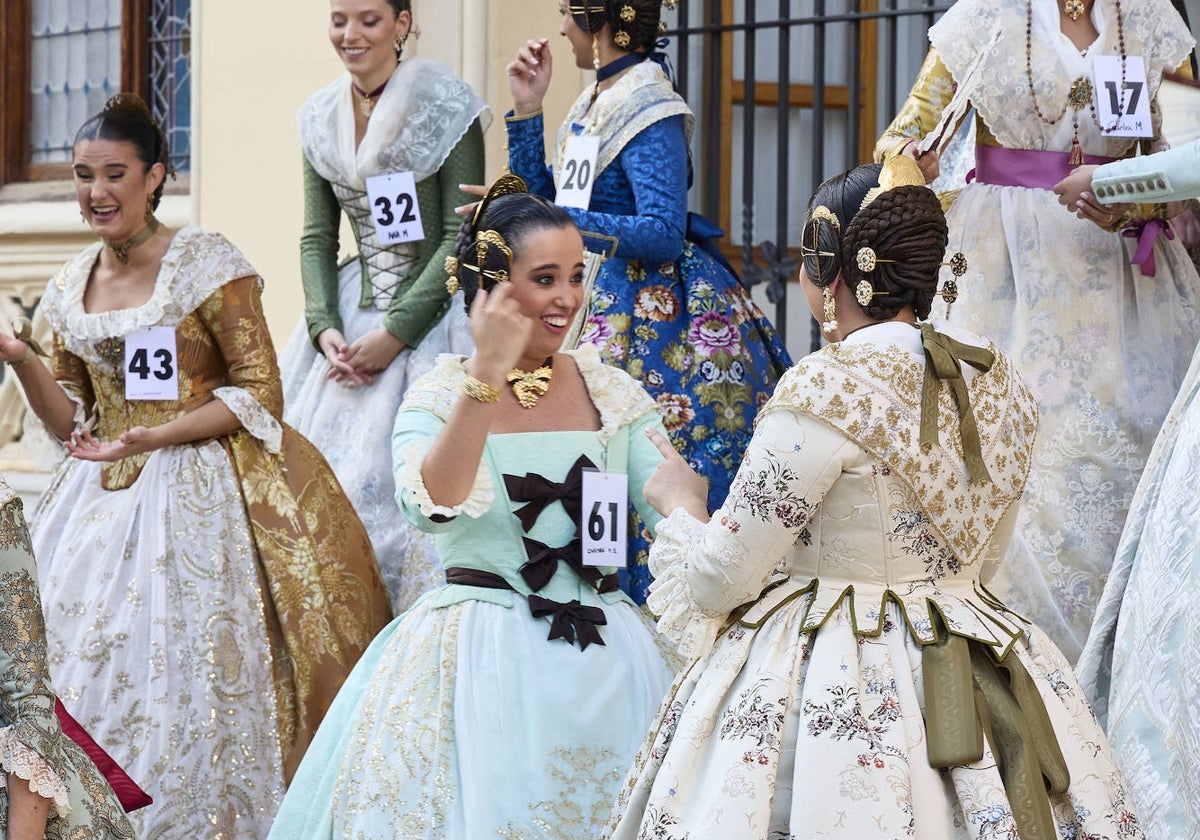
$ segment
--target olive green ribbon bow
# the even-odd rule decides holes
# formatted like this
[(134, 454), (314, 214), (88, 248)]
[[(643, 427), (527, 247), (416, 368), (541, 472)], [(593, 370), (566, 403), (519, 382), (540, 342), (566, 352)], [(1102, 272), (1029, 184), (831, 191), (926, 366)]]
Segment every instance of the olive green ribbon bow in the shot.
[(920, 439), (921, 444), (939, 445), (938, 418), (938, 401), (939, 385), (943, 382), (949, 384), (958, 409), (960, 434), (965, 461), (971, 481), (991, 481), (990, 475), (983, 460), (978, 429), (960, 363), (964, 361), (982, 372), (989, 371), (995, 360), (994, 354), (987, 349), (965, 344), (935, 330), (931, 324), (924, 322), (917, 325), (921, 332), (926, 361), (922, 395)]

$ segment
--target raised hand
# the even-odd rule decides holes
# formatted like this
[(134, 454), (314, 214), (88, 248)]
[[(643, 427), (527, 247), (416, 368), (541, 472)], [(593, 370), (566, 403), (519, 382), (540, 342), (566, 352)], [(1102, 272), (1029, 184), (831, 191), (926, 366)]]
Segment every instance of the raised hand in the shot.
[(528, 40), (518, 52), (516, 58), (506, 66), (506, 70), (510, 91), (513, 98), (515, 115), (520, 116), (531, 114), (540, 110), (552, 76), (552, 58), (547, 38)]
[(684, 508), (691, 516), (706, 522), (710, 516), (707, 507), (708, 483), (706, 479), (694, 471), (676, 450), (669, 440), (656, 429), (651, 428), (646, 431), (647, 436), (663, 456), (664, 460), (656, 469), (644, 485), (643, 494), (649, 504), (660, 514), (667, 516), (679, 508)]
[(490, 384), (502, 383), (507, 372), (518, 364), (534, 328), (534, 321), (522, 313), (518, 304), (511, 296), (512, 286), (508, 283), (498, 283), (491, 291), (479, 290), (472, 302), (469, 315), (470, 330), (476, 347), (474, 356), (475, 376)]
[(938, 152), (932, 149), (922, 154), (917, 151), (918, 143), (915, 139), (907, 143), (901, 152), (905, 156), (909, 157), (916, 161), (924, 176), (927, 184), (932, 183), (940, 175), (940, 165)]

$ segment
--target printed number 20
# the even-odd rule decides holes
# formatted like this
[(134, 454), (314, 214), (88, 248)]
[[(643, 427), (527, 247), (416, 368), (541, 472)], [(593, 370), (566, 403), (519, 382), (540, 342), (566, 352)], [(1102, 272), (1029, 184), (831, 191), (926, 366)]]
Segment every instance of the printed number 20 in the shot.
[(585, 190), (590, 182), (592, 171), (592, 163), (588, 160), (578, 161), (574, 159), (568, 159), (565, 164), (565, 177), (562, 189), (571, 190)]
[[(413, 212), (414, 202), (413, 196), (407, 193), (401, 193), (396, 196), (395, 203), (400, 208), (400, 223), (405, 224), (416, 222), (416, 217)], [(381, 196), (376, 199), (375, 204), (380, 209), (380, 213), (376, 221), (381, 225), (390, 226), (396, 221), (392, 203), (386, 196)]]
[(154, 351), (154, 359), (159, 362), (158, 370), (151, 371), (148, 356), (147, 348), (139, 348), (134, 353), (129, 364), (129, 372), (135, 374), (142, 380), (146, 380), (152, 373), (158, 380), (165, 381), (171, 379), (174, 374), (172, 356), (169, 350), (160, 348)]
[(617, 518), (619, 509), (616, 502), (609, 502), (607, 506), (608, 510), (607, 521), (605, 516), (601, 512), (601, 502), (595, 501), (588, 522), (588, 532), (590, 537), (594, 542), (604, 539), (606, 527), (610, 530), (609, 541), (615, 542), (618, 537), (618, 525)]

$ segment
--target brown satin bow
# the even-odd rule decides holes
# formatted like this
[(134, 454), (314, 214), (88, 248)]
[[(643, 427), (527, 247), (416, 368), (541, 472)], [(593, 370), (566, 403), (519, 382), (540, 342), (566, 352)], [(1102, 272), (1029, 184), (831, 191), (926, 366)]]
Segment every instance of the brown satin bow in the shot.
[(968, 472), (972, 481), (991, 481), (990, 476), (983, 458), (978, 430), (960, 363), (964, 361), (982, 372), (989, 371), (996, 358), (987, 349), (965, 344), (935, 330), (931, 324), (923, 322), (918, 325), (921, 332), (926, 361), (922, 395), (920, 439), (921, 444), (939, 445), (938, 420), (938, 392), (940, 382), (949, 384), (958, 410), (961, 441)]
[(582, 605), (577, 599), (566, 603), (555, 602), (537, 595), (529, 595), (528, 600), (533, 618), (551, 617), (551, 629), (547, 639), (563, 638), (568, 644), (574, 644), (578, 640), (581, 650), (585, 650), (589, 644), (605, 645), (596, 626), (606, 624), (606, 618), (601, 608)]
[(600, 593), (615, 591), (618, 587), (617, 575), (603, 575), (597, 567), (583, 565), (580, 539), (576, 539), (562, 547), (550, 547), (543, 543), (526, 537), (523, 539), (528, 561), (520, 567), (520, 575), (533, 592), (539, 591), (548, 584), (557, 570), (559, 561), (565, 562), (584, 582)]
[(570, 469), (562, 482), (554, 482), (536, 473), (529, 473), (524, 476), (503, 475), (508, 496), (514, 503), (527, 502), (514, 512), (522, 524), (523, 531), (528, 532), (532, 529), (538, 517), (552, 502), (561, 501), (572, 521), (579, 522), (582, 490), (582, 473), (585, 468), (595, 468), (594, 463), (585, 455), (580, 457)]

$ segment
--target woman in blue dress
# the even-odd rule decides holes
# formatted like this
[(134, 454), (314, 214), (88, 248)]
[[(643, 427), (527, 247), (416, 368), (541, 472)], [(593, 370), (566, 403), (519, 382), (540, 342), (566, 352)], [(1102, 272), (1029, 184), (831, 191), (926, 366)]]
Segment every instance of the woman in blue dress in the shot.
[[(724, 261), (688, 237), (689, 144), (695, 119), (652, 53), (659, 34), (661, 0), (590, 0), (561, 6), (561, 33), (570, 42), (577, 67), (597, 69), (597, 83), (580, 94), (559, 131), (554, 170), (547, 168), (541, 105), (551, 77), (552, 59), (546, 39), (530, 40), (506, 70), (515, 108), (506, 118), (510, 170), (527, 181), (533, 193), (554, 199), (564, 185), (568, 145), (575, 138), (594, 138), (599, 148), (587, 167), (596, 173), (587, 209), (569, 209), (590, 251), (609, 255), (594, 282), (579, 343), (597, 346), (604, 360), (638, 378), (654, 398), (673, 445), (710, 481), (709, 504), (715, 507), (723, 500), (749, 440), (755, 415), (791, 361), (773, 328)], [(650, 578), (638, 550), (626, 587), (640, 601)]]
[[(653, 401), (627, 373), (603, 364), (593, 346), (561, 353), (562, 340), (583, 300), (581, 237), (565, 212), (537, 196), (496, 197), (460, 234), (453, 276), (469, 302), (476, 353), (468, 358), (447, 354), (409, 389), (397, 417), (393, 445), (398, 501), (408, 520), (434, 536), (446, 570), (446, 586), (428, 593), (379, 635), (340, 692), (285, 797), (270, 840), (492, 838), (575, 840), (597, 836), (633, 755), (670, 682), (672, 663), (643, 612), (617, 588), (615, 569), (584, 565), (580, 541), (586, 468), (596, 467), (626, 478), (618, 483), (652, 524), (660, 519), (646, 504), (640, 488), (662, 459), (645, 432), (661, 428)], [(507, 175), (500, 183), (521, 186), (520, 179)]]

